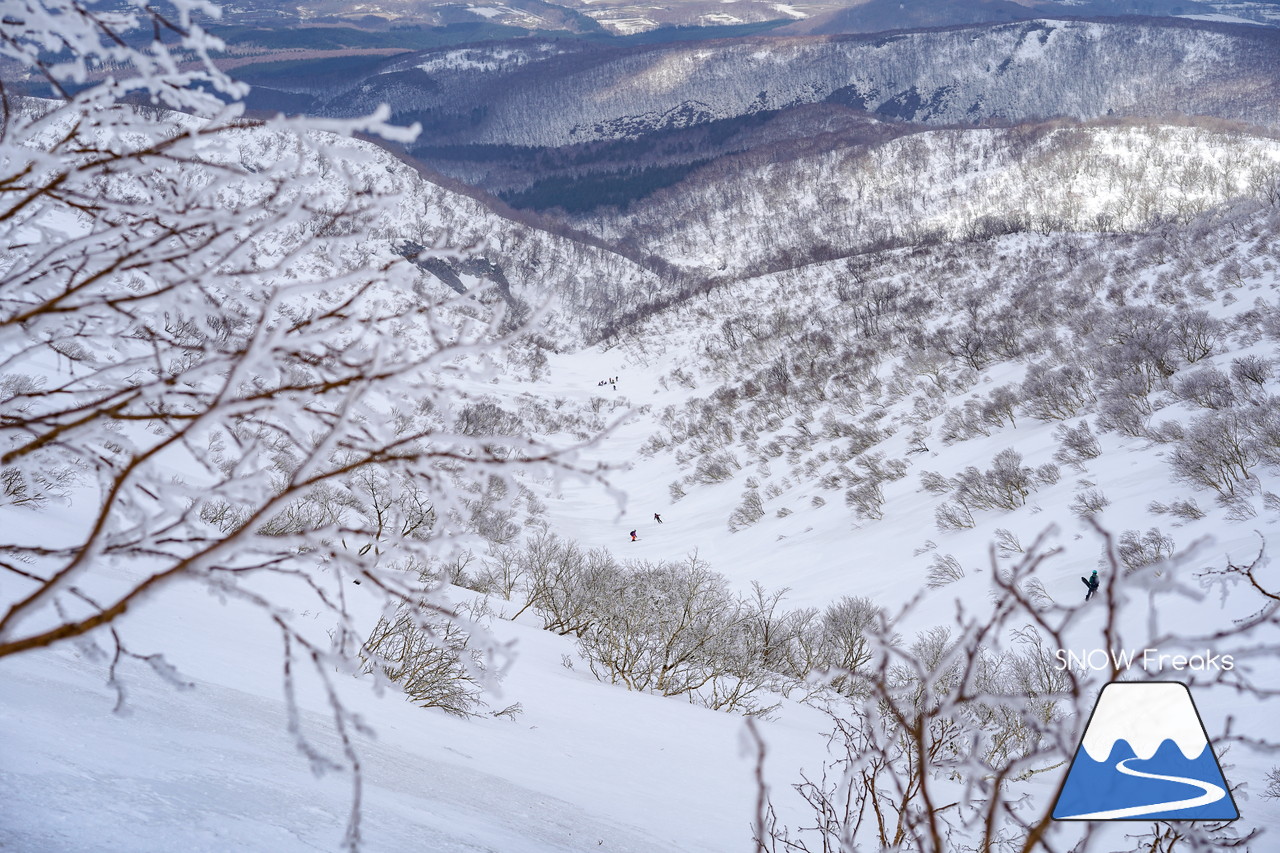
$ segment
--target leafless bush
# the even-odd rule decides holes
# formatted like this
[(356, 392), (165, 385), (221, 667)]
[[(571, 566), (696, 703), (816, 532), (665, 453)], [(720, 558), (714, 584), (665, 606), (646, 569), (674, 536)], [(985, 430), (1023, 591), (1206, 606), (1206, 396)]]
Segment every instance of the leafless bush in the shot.
[(1267, 779), (1267, 786), (1263, 794), (1265, 798), (1276, 799), (1280, 798), (1280, 767), (1275, 767), (1269, 773)]
[(1174, 393), (1177, 398), (1204, 408), (1218, 410), (1229, 408), (1236, 402), (1230, 376), (1212, 367), (1205, 367), (1180, 377), (1173, 384)]
[(1113, 385), (1099, 401), (1096, 423), (1101, 432), (1115, 432), (1132, 437), (1146, 437), (1153, 410), (1145, 395), (1129, 393)]
[(727, 451), (719, 451), (705, 454), (698, 459), (691, 477), (693, 482), (701, 484), (710, 484), (724, 481), (730, 479), (741, 466), (735, 457)]
[(1248, 389), (1245, 393), (1251, 395), (1264, 387), (1273, 375), (1273, 365), (1270, 360), (1254, 355), (1248, 355), (1232, 360), (1230, 370), (1231, 377), (1241, 388)]
[(1231, 498), (1242, 492), (1251, 494), (1253, 487), (1250, 471), (1260, 460), (1257, 446), (1248, 433), (1248, 423), (1241, 415), (1233, 411), (1208, 413), (1192, 420), (1170, 454), (1170, 463), (1176, 480), (1197, 486), (1214, 489), (1223, 498)]
[(1007, 529), (1001, 528), (996, 528), (995, 533), (997, 550), (1000, 556), (1005, 557), (1009, 557), (1014, 554), (1023, 553), (1024, 550), (1016, 535)]
[(878, 520), (883, 518), (883, 507), (885, 499), (881, 485), (876, 481), (869, 481), (847, 490), (845, 494), (845, 502), (860, 519)]
[(1019, 392), (1024, 411), (1029, 416), (1041, 421), (1063, 420), (1073, 417), (1096, 399), (1091, 388), (1091, 373), (1081, 364), (1069, 364), (1053, 367), (1043, 363), (1030, 365)]
[(1224, 331), (1223, 323), (1202, 309), (1184, 310), (1175, 311), (1171, 320), (1171, 331), (1179, 353), (1188, 363), (1193, 363), (1213, 354)]
[(1155, 500), (1148, 506), (1148, 510), (1154, 514), (1161, 515), (1168, 514), (1183, 520), (1197, 520), (1205, 517), (1205, 513), (1193, 498), (1187, 500), (1174, 500), (1168, 506)]
[(477, 716), (484, 705), (481, 695), (485, 662), (480, 651), (469, 647), (470, 635), (455, 618), (425, 618), (419, 610), (403, 609), (393, 617), (380, 619), (361, 650), (365, 673), (377, 671), (401, 688), (412, 702), (422, 707), (438, 708), (451, 714), (464, 717)]
[(737, 532), (755, 523), (764, 517), (765, 513), (761, 496), (757, 488), (749, 488), (744, 491), (741, 501), (730, 514), (728, 525), (731, 532)]
[(1135, 571), (1143, 567), (1167, 560), (1174, 552), (1174, 542), (1172, 538), (1164, 534), (1157, 527), (1152, 527), (1145, 534), (1135, 530), (1126, 530), (1121, 536), (1116, 546), (1116, 553), (1126, 573)]
[[(821, 616), (813, 645), (814, 649), (809, 667), (824, 675), (831, 687), (841, 694), (851, 697), (856, 696), (858, 684), (854, 675), (871, 660), (871, 642), (869, 638), (883, 618), (883, 609), (867, 598), (846, 596), (827, 607)], [(802, 676), (808, 673), (795, 673)]]
[(936, 472), (926, 471), (922, 471), (920, 476), (922, 488), (933, 494), (947, 494), (952, 490), (953, 484), (951, 480)]
[(947, 530), (966, 529), (974, 527), (975, 521), (969, 509), (963, 504), (956, 501), (948, 500), (939, 505), (935, 510), (935, 522), (939, 530)]
[(769, 705), (761, 705), (761, 697), (779, 685), (777, 676), (763, 667), (763, 649), (749, 630), (747, 607), (729, 592), (726, 580), (693, 555), (685, 563), (635, 564), (616, 580), (610, 594), (596, 600), (596, 617), (579, 638), (579, 648), (597, 677), (634, 690), (681, 697), (714, 709), (752, 713), (767, 712)]
[(1045, 463), (1036, 467), (1035, 472), (1035, 479), (1036, 483), (1043, 486), (1047, 486), (1055, 484), (1061, 479), (1061, 472), (1058, 466), (1053, 463)]
[(1053, 457), (1058, 463), (1071, 465), (1078, 470), (1084, 470), (1084, 461), (1098, 457), (1101, 453), (1100, 445), (1091, 430), (1087, 420), (1082, 420), (1078, 426), (1072, 427), (1062, 424), (1054, 429), (1054, 436), (1061, 445)]
[(1087, 489), (1076, 494), (1069, 506), (1070, 511), (1078, 517), (1083, 518), (1089, 517), (1099, 512), (1111, 503), (1099, 489)]
[[(971, 509), (984, 509), (997, 508), (1009, 510), (1022, 505), (1029, 494), (1035, 490), (1035, 473), (1030, 467), (1022, 465), (1022, 456), (1011, 448), (999, 452), (993, 459), (991, 468), (984, 472), (970, 466), (951, 480), (954, 486), (953, 501)], [(1052, 478), (1055, 470), (1043, 472)]]
[(529, 540), (522, 551), (517, 552), (515, 560), (525, 595), (525, 605), (512, 615), (512, 619), (531, 608), (541, 617), (544, 629), (564, 635), (570, 634), (580, 636), (591, 627), (599, 617), (602, 599), (610, 595), (618, 583), (622, 568), (608, 552), (602, 549), (584, 550), (578, 543), (562, 539), (551, 533), (542, 533)]
[(927, 587), (936, 589), (962, 579), (965, 575), (965, 571), (957, 559), (951, 555), (936, 554), (927, 572)]

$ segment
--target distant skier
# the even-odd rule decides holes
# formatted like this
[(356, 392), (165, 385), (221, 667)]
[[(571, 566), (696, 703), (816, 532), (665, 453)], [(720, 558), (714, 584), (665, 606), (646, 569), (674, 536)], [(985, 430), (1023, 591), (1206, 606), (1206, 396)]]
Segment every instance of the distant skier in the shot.
[(654, 518), (657, 523), (662, 524), (663, 522), (662, 518), (661, 518), (660, 514), (656, 513), (655, 512), (654, 517)]
[(636, 530), (632, 530), (630, 533), (631, 541), (637, 541), (637, 538), (638, 539)]
[(1087, 591), (1085, 601), (1088, 601), (1098, 590), (1100, 583), (1098, 576), (1098, 571), (1095, 569), (1087, 580), (1082, 577), (1081, 580), (1087, 586)]

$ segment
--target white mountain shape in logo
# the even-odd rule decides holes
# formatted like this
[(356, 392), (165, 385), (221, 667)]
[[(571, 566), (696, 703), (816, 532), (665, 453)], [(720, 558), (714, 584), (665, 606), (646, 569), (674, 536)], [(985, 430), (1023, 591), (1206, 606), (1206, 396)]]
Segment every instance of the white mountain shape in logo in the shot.
[(1104, 686), (1051, 814), (1055, 820), (1235, 820), (1239, 815), (1188, 689), (1177, 682), (1117, 682)]
[(1140, 760), (1151, 759), (1165, 740), (1173, 740), (1186, 759), (1194, 759), (1201, 755), (1208, 743), (1189, 692), (1179, 683), (1121, 683), (1113, 683), (1102, 693), (1081, 745), (1094, 761), (1102, 762), (1108, 759), (1116, 741), (1125, 740)]

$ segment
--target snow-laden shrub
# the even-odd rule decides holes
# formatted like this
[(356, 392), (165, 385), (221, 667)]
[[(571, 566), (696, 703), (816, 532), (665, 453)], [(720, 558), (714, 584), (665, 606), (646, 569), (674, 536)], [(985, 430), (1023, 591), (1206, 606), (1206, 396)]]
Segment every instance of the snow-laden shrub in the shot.
[(392, 617), (380, 619), (362, 648), (361, 655), (366, 673), (377, 671), (401, 688), (412, 702), (422, 707), (437, 708), (458, 716), (475, 716), (484, 705), (481, 696), (484, 661), (480, 652), (469, 647), (470, 634), (455, 619), (438, 617), (431, 619), (409, 610), (401, 610)]
[(948, 585), (965, 577), (965, 571), (957, 559), (952, 555), (935, 554), (934, 558), (929, 567), (926, 575), (928, 588), (934, 589)]
[(1174, 554), (1174, 540), (1154, 526), (1144, 533), (1136, 530), (1125, 530), (1117, 540), (1116, 549), (1117, 556), (1126, 573), (1135, 571), (1143, 567), (1166, 560)]
[(1096, 399), (1091, 387), (1092, 378), (1088, 369), (1080, 364), (1069, 364), (1054, 366), (1044, 363), (1030, 365), (1019, 392), (1024, 413), (1033, 418), (1044, 421), (1063, 420), (1076, 416)]
[(1069, 505), (1070, 511), (1078, 517), (1085, 518), (1093, 515), (1099, 512), (1111, 503), (1099, 489), (1086, 489), (1076, 494)]
[(1207, 409), (1219, 410), (1231, 407), (1236, 401), (1230, 376), (1212, 367), (1204, 367), (1181, 376), (1173, 384), (1173, 392), (1178, 399)]
[(1197, 520), (1205, 517), (1205, 513), (1194, 499), (1187, 500), (1175, 500), (1167, 505), (1154, 500), (1147, 509), (1154, 514), (1161, 515), (1168, 514), (1183, 520)]
[(744, 492), (742, 498), (730, 515), (728, 525), (731, 532), (737, 532), (759, 521), (765, 514), (763, 503), (759, 490), (755, 488), (747, 488)]
[(1169, 458), (1175, 480), (1214, 490), (1223, 498), (1231, 498), (1242, 492), (1252, 492), (1251, 469), (1261, 460), (1257, 444), (1249, 434), (1249, 424), (1246, 418), (1236, 411), (1210, 413), (1194, 418), (1185, 429), (1182, 438), (1176, 441)]
[(699, 457), (692, 475), (692, 481), (701, 484), (712, 484), (730, 479), (741, 466), (734, 455), (726, 451), (717, 451)]
[(1101, 448), (1090, 428), (1087, 420), (1082, 420), (1078, 426), (1072, 427), (1062, 424), (1055, 428), (1053, 435), (1061, 444), (1053, 457), (1058, 463), (1071, 465), (1078, 470), (1084, 470), (1084, 461), (1096, 458), (1101, 454)]

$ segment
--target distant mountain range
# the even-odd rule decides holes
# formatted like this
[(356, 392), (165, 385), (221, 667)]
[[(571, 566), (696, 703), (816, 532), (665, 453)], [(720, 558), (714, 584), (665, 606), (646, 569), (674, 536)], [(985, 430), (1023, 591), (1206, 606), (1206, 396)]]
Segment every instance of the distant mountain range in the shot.
[(439, 27), (477, 23), (537, 31), (571, 34), (630, 35), (674, 28), (735, 27), (771, 22), (789, 34), (863, 33), (975, 23), (991, 23), (1059, 16), (1122, 16), (1135, 15), (1212, 18), (1274, 26), (1280, 22), (1280, 5), (1273, 0), (1238, 0), (1229, 3), (1206, 0), (811, 0), (786, 4), (761, 0), (736, 0), (730, 4), (713, 0), (663, 0), (641, 3), (631, 0), (506, 0), (500, 3), (465, 3), (454, 0), (386, 0), (358, 4), (345, 0), (321, 0), (311, 3), (247, 0), (225, 8), (225, 20), (236, 25), (315, 27), (343, 25), (375, 30), (409, 26)]

